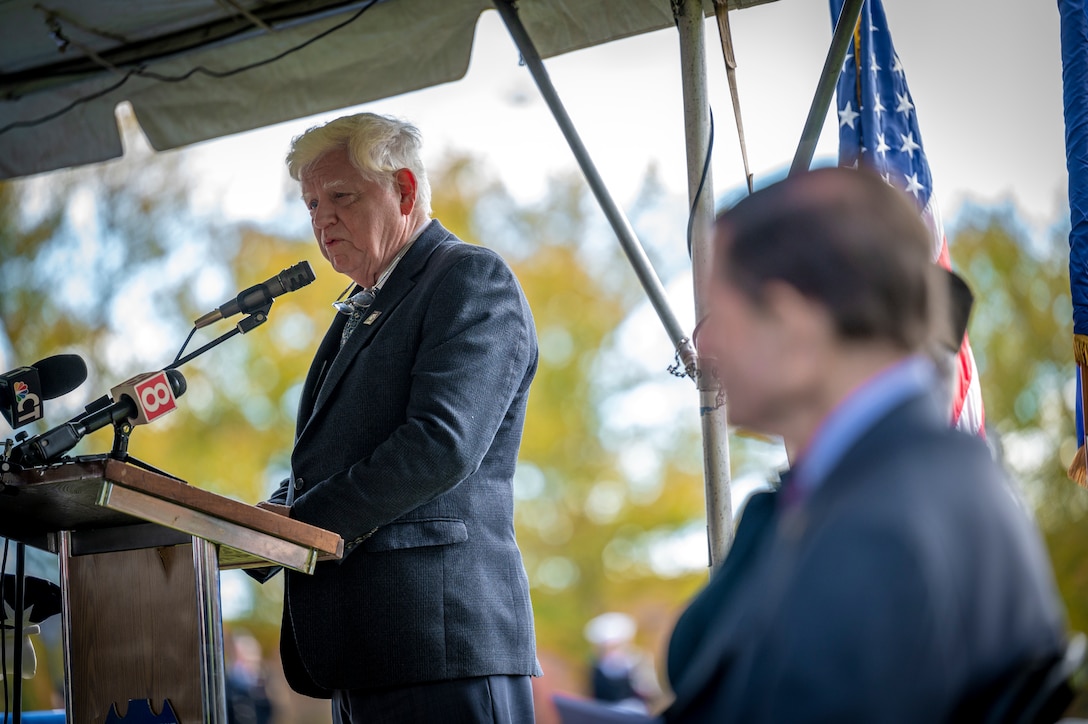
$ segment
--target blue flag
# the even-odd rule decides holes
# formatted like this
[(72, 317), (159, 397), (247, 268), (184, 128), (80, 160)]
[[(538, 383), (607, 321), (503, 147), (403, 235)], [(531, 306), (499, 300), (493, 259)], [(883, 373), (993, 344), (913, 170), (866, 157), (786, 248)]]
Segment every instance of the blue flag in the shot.
[(1070, 476), (1082, 485), (1088, 485), (1088, 476), (1085, 471), (1084, 422), (1084, 378), (1088, 365), (1088, 20), (1084, 0), (1058, 0), (1061, 22), (1061, 30), (1066, 148), (1069, 185), (1068, 193), (1071, 218), (1069, 270), (1073, 311), (1074, 357), (1078, 365), (1076, 426), (1079, 451), (1069, 471)]

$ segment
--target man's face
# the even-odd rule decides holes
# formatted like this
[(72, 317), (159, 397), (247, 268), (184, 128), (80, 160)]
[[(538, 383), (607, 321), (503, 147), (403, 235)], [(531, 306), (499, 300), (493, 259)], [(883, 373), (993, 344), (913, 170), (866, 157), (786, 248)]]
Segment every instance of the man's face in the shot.
[[(346, 275), (362, 286), (370, 286), (376, 281), (374, 277), (412, 233), (410, 215), (414, 202), (414, 182), (407, 200), (398, 183), (384, 185), (364, 178), (351, 162), (346, 148), (324, 154), (300, 176), (302, 197), (310, 213), (313, 231), (323, 255), (336, 271)], [(406, 170), (397, 174), (409, 174)]]
[[(755, 302), (718, 272), (723, 263), (719, 257), (714, 263), (715, 272), (708, 299), (708, 316), (700, 326), (695, 339), (699, 354), (715, 369), (726, 395), (730, 423), (764, 433), (781, 434), (781, 424), (812, 390), (814, 375), (818, 375), (819, 316), (804, 308), (806, 302), (788, 287), (770, 287), (765, 299)], [(715, 254), (725, 254), (726, 232), (719, 226), (715, 233)]]

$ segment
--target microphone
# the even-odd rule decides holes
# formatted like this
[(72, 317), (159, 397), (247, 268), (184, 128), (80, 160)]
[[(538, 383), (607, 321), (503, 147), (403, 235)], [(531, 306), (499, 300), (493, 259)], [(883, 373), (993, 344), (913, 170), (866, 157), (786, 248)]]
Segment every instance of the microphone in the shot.
[(275, 297), (294, 291), (313, 282), (316, 278), (309, 262), (302, 261), (260, 284), (255, 285), (239, 293), (237, 297), (197, 319), (193, 324), (197, 330), (218, 321), (240, 313), (251, 314), (270, 304)]
[(136, 414), (127, 415), (132, 425), (146, 424), (176, 409), (176, 397), (184, 393), (186, 385), (183, 375), (175, 370), (169, 370), (140, 374), (114, 387), (110, 393), (114, 400), (120, 401), (126, 398), (135, 402)]
[(109, 424), (116, 424), (127, 419), (133, 424), (146, 424), (177, 408), (175, 399), (185, 393), (187, 385), (182, 374), (174, 368), (162, 371), (139, 375), (116, 386), (111, 392), (116, 400), (112, 403), (86, 412), (82, 415), (20, 444), (12, 450), (11, 461), (24, 467), (46, 464), (70, 450), (85, 436)]
[(43, 400), (57, 398), (79, 387), (87, 378), (87, 368), (83, 359), (77, 354), (61, 354), (42, 359), (30, 366), (20, 367), (0, 375), (0, 413), (14, 429), (43, 418)]

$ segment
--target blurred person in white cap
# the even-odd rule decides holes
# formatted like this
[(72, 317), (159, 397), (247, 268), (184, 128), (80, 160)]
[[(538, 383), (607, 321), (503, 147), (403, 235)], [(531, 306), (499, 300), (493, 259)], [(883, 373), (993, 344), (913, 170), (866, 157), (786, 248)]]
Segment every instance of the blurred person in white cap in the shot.
[(646, 656), (633, 645), (637, 624), (631, 616), (620, 612), (607, 612), (592, 619), (585, 625), (584, 634), (587, 640), (595, 646), (595, 657), (592, 665), (591, 684), (593, 698), (616, 708), (643, 713), (648, 711), (647, 701), (656, 688)]

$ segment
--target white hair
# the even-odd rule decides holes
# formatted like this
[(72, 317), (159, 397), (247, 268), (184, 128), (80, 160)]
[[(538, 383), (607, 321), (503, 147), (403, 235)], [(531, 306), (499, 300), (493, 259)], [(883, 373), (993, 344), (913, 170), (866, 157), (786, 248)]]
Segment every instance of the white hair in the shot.
[(353, 165), (368, 179), (393, 186), (395, 172), (401, 169), (409, 169), (416, 178), (416, 211), (426, 217), (431, 215), (431, 188), (420, 155), (422, 136), (418, 128), (410, 123), (391, 117), (370, 113), (361, 113), (338, 118), (323, 125), (313, 127), (293, 139), (286, 160), (290, 176), (297, 182), (306, 169), (328, 152), (345, 148)]

